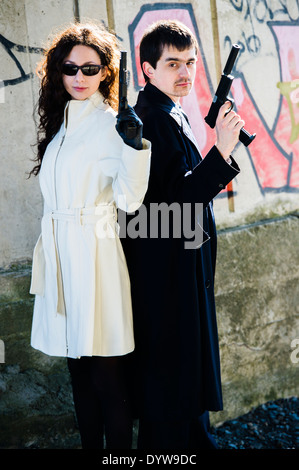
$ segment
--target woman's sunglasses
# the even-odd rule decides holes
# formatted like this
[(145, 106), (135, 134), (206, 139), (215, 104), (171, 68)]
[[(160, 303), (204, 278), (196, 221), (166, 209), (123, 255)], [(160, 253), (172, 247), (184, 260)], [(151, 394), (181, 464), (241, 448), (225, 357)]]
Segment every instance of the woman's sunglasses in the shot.
[(68, 76), (74, 76), (78, 73), (78, 69), (82, 71), (83, 75), (88, 76), (93, 76), (98, 74), (101, 69), (105, 67), (104, 65), (86, 65), (80, 66), (72, 64), (63, 64), (62, 67), (62, 73)]

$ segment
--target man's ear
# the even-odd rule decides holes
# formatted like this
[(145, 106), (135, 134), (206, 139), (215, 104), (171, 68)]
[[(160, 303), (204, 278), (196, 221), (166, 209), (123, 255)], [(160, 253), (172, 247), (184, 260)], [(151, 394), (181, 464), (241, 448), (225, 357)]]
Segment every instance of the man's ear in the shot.
[(154, 70), (155, 70), (149, 62), (143, 62), (142, 67), (143, 71), (145, 74), (149, 79), (153, 78), (154, 74)]

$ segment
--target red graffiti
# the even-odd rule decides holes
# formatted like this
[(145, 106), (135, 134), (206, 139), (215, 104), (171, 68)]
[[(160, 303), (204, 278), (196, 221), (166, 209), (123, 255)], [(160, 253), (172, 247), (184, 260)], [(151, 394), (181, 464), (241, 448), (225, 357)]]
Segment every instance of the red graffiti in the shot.
[[(238, 111), (246, 123), (246, 127), (250, 132), (258, 134), (256, 138), (247, 150), (261, 191), (270, 190), (284, 191), (299, 189), (299, 32), (299, 26), (286, 23), (270, 23), (278, 48), (278, 59), (280, 63), (282, 73), (281, 80), (277, 85), (281, 93), (281, 98), (278, 108), (274, 126), (271, 130), (264, 120), (247, 86), (244, 76), (240, 74), (235, 79), (231, 90)], [(193, 89), (189, 96), (182, 99), (181, 103), (189, 117), (193, 131), (204, 156), (215, 142), (215, 131), (210, 129), (204, 120), (210, 106), (213, 95), (211, 84), (202, 48), (200, 47), (197, 66), (197, 73)], [(178, 19), (190, 28), (199, 40), (196, 24), (191, 6), (174, 4), (168, 7), (164, 4), (156, 4), (157, 9), (153, 9), (153, 5), (148, 9), (144, 6), (129, 28), (134, 49), (133, 54), (134, 83), (136, 89), (145, 85), (139, 62), (139, 43), (144, 31), (147, 26), (160, 19)]]
[(289, 166), (289, 159), (279, 149), (273, 140), (270, 131), (263, 122), (245, 88), (244, 83), (244, 78), (235, 78), (232, 87), (232, 92), (237, 108), (238, 112), (246, 122), (246, 127), (253, 130), (258, 135), (249, 150), (257, 177), (261, 188), (280, 188), (286, 186)]

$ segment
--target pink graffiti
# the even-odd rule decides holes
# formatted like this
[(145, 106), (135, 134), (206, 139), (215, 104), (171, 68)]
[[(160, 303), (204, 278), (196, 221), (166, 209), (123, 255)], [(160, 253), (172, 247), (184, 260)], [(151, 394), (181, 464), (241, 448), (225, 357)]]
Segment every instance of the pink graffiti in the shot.
[(289, 161), (280, 151), (275, 144), (269, 130), (262, 121), (257, 111), (244, 86), (244, 80), (235, 77), (232, 88), (232, 92), (237, 108), (238, 112), (246, 122), (246, 128), (256, 132), (257, 136), (251, 145), (250, 149), (250, 153), (259, 182), (262, 188), (278, 188), (286, 186), (289, 165)]
[[(299, 27), (291, 25), (275, 25), (272, 29), (279, 45), (279, 57), (282, 73), (282, 82), (291, 82), (289, 96), (282, 96), (281, 103), (275, 123), (275, 128), (269, 129), (261, 115), (242, 75), (234, 80), (232, 90), (237, 109), (246, 123), (246, 128), (251, 132), (256, 132), (257, 137), (247, 149), (253, 164), (257, 180), (261, 190), (268, 189), (283, 190), (299, 187), (299, 138), (291, 139), (292, 126), (297, 125), (299, 130), (299, 107), (296, 101), (298, 96), (297, 82), (299, 75)], [(189, 96), (184, 98), (181, 103), (189, 117), (193, 131), (204, 156), (215, 142), (215, 132), (206, 125), (204, 118), (208, 111), (213, 97), (210, 91), (208, 75), (201, 52), (198, 54), (197, 73), (193, 89)], [(184, 23), (195, 33), (194, 26), (189, 12), (186, 8), (153, 9), (152, 5), (150, 10), (144, 12), (134, 30), (133, 34), (137, 75), (138, 86), (144, 86), (144, 81), (139, 62), (139, 43), (144, 31), (147, 26), (160, 19), (177, 19)]]
[[(292, 142), (291, 135), (292, 127), (299, 126), (299, 108), (297, 104), (291, 101), (291, 96), (289, 100), (283, 95), (279, 119), (277, 123), (274, 135), (286, 152), (292, 155), (292, 165), (290, 171), (290, 187), (299, 187), (299, 138)], [(293, 83), (299, 78), (299, 51), (298, 47), (299, 41), (299, 29), (298, 25), (274, 25), (273, 30), (279, 45), (279, 55), (281, 67), (283, 83), (290, 82), (291, 90)], [(291, 116), (293, 116), (294, 123), (292, 121)]]

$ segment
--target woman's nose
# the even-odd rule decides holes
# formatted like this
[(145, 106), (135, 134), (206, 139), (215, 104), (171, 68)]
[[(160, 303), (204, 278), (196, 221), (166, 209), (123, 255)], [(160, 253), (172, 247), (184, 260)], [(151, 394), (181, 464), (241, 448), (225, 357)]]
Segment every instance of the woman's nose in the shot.
[(83, 71), (79, 69), (75, 77), (76, 79), (76, 81), (81, 82), (85, 80), (84, 75), (82, 72)]

